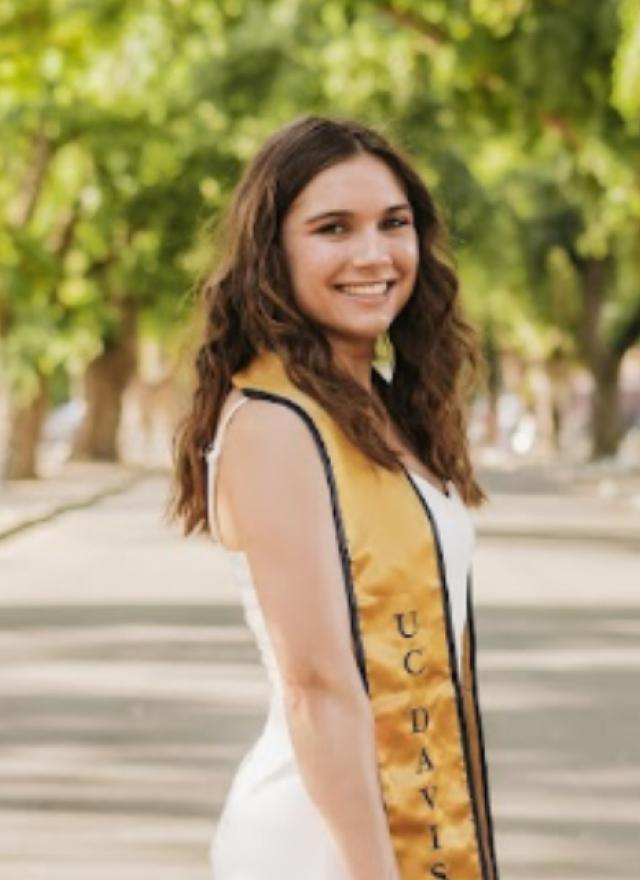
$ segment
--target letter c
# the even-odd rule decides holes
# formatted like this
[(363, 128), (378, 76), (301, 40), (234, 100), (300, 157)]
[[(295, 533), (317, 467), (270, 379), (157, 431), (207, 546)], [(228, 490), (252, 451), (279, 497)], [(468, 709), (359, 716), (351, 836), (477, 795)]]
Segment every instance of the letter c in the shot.
[(411, 659), (412, 655), (419, 655), (423, 654), (422, 649), (411, 649), (404, 657), (403, 662), (406, 672), (412, 675), (419, 675), (426, 667), (425, 663), (421, 668), (417, 669), (412, 668), (411, 663)]

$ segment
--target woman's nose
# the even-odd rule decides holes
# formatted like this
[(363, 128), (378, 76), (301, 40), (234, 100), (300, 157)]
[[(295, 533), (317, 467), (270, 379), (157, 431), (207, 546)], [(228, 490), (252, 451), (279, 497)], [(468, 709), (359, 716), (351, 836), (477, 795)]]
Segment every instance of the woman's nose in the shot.
[(371, 230), (364, 230), (355, 238), (352, 254), (352, 262), (354, 266), (359, 266), (383, 262), (387, 263), (391, 261), (388, 249), (388, 244), (385, 239), (383, 234), (377, 229)]

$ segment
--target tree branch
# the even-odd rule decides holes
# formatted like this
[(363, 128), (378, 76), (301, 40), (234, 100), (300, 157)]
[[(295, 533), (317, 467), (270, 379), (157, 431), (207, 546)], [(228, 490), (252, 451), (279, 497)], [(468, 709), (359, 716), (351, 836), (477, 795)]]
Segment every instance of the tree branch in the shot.
[(33, 146), (33, 157), (28, 167), (23, 186), (10, 211), (9, 221), (12, 226), (23, 227), (28, 224), (35, 211), (42, 187), (47, 169), (54, 152), (53, 145), (49, 138), (41, 131), (35, 135)]
[(59, 257), (64, 256), (72, 246), (75, 234), (75, 229), (80, 216), (80, 209), (77, 199), (72, 206), (58, 216), (58, 220), (50, 237), (48, 243), (48, 248), (51, 253)]
[(412, 30), (423, 38), (428, 48), (438, 47), (450, 41), (450, 36), (444, 29), (439, 26), (427, 21), (415, 13), (410, 11), (397, 9), (390, 3), (385, 3), (380, 6), (380, 11), (391, 20), (402, 28)]

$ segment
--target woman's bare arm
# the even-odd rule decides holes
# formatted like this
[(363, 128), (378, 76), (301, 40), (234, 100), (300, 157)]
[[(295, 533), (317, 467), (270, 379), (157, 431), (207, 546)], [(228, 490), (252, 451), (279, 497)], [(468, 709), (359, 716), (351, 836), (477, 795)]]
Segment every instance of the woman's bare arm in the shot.
[(398, 874), (382, 803), (376, 760), (371, 707), (359, 676), (352, 651), (348, 609), (327, 484), (314, 440), (299, 416), (279, 404), (253, 400), (241, 407), (229, 424), (218, 471), (218, 499), (234, 545), (246, 552), (285, 688), (286, 714), (296, 758), (306, 789), (324, 817), (342, 855), (350, 880), (396, 880)]

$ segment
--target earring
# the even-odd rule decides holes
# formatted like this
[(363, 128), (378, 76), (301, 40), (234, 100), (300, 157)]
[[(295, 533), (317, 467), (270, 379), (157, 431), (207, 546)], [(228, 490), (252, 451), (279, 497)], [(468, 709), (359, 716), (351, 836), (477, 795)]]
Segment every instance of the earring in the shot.
[(385, 376), (392, 374), (394, 360), (393, 353), (393, 346), (387, 331), (377, 337), (374, 344), (374, 363)]

